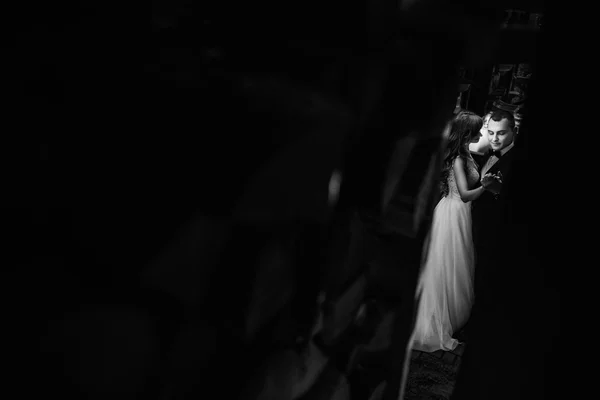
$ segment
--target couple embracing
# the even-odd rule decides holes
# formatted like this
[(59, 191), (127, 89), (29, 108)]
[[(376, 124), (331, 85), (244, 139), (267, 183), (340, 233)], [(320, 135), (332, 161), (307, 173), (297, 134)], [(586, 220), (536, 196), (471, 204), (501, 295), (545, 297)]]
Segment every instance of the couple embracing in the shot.
[[(417, 289), (417, 295), (420, 299), (412, 343), (414, 349), (429, 352), (440, 350), (451, 351), (458, 347), (459, 341), (453, 337), (468, 321), (473, 303), (478, 299), (485, 283), (485, 271), (475, 271), (476, 258), (486, 253), (486, 249), (493, 245), (495, 224), (502, 222), (502, 197), (501, 192), (503, 180), (510, 175), (511, 151), (513, 145), (515, 121), (511, 113), (499, 110), (486, 116), (487, 124), (477, 115), (468, 111), (461, 111), (451, 122), (441, 176), (442, 197), (435, 209), (424, 255), (425, 257)], [(487, 136), (491, 150), (476, 162), (469, 150), (469, 145), (480, 140), (482, 130)]]

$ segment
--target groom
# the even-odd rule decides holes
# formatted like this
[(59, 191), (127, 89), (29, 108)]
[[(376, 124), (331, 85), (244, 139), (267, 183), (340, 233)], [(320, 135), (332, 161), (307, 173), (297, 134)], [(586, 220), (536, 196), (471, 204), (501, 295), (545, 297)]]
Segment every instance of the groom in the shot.
[[(487, 174), (495, 175), (499, 178), (489, 186), (489, 191), (484, 192), (473, 204), (472, 208), (473, 230), (473, 237), (478, 260), (477, 265), (484, 264), (486, 259), (503, 250), (498, 248), (498, 227), (503, 221), (505, 201), (502, 191), (502, 186), (510, 177), (514, 151), (513, 151), (515, 135), (515, 120), (512, 113), (502, 110), (497, 110), (492, 113), (488, 123), (488, 138), (491, 150), (478, 161), (481, 168), (480, 175), (482, 177)], [(482, 294), (482, 287), (486, 286), (486, 268), (476, 269), (475, 274), (475, 294), (477, 302), (478, 295)]]
[[(553, 128), (546, 120), (543, 98), (537, 97), (527, 121), (517, 147), (511, 145), (514, 139), (510, 115), (500, 118), (501, 112), (490, 125), (491, 143), (505, 152), (498, 161), (482, 164), (484, 168), (500, 171), (504, 177), (497, 199), (487, 199), (481, 203), (476, 215), (479, 231), (475, 273), (476, 295), (468, 327), (468, 336), (451, 400), (469, 400), (542, 399), (550, 397), (548, 391), (555, 393), (566, 390), (562, 386), (570, 381), (564, 377), (566, 364), (561, 357), (564, 352), (561, 338), (561, 292), (566, 285), (560, 281), (568, 274), (554, 272), (551, 260), (545, 261), (546, 253), (553, 259), (561, 250), (563, 236), (560, 230), (544, 224), (547, 214), (535, 207), (543, 187), (532, 182), (532, 172), (539, 162), (531, 162), (528, 146), (532, 131), (545, 132)], [(543, 199), (556, 207), (556, 213), (561, 213), (558, 203), (550, 203), (551, 199)], [(552, 327), (540, 333), (540, 326)], [(509, 141), (502, 143), (502, 132)], [(473, 213), (478, 205), (478, 200), (473, 203)], [(558, 242), (553, 241), (553, 236), (559, 236)]]
[[(500, 228), (505, 210), (505, 199), (502, 192), (502, 187), (505, 182), (510, 179), (512, 162), (514, 154), (513, 150), (515, 135), (515, 120), (512, 113), (502, 110), (496, 110), (491, 113), (487, 128), (490, 151), (481, 157), (473, 154), (475, 160), (481, 168), (480, 173), (481, 178), (490, 173), (498, 178), (486, 186), (488, 189), (477, 200), (472, 203), (472, 216), (473, 234), (476, 256), (476, 262), (474, 282), (475, 303), (481, 306), (486, 297), (491, 298), (490, 279), (494, 279), (492, 262), (497, 255), (505, 250), (502, 246), (509, 242), (504, 238), (499, 237)], [(469, 320), (466, 326), (459, 331), (453, 336), (460, 341), (467, 342), (472, 330), (472, 324)]]

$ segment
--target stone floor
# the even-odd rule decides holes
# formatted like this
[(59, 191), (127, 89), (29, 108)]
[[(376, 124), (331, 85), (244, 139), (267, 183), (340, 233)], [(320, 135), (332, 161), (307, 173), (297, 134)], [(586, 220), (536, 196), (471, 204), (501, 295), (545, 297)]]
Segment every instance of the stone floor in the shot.
[[(461, 343), (455, 350), (447, 352), (445, 351), (439, 350), (431, 354), (442, 360), (446, 363), (451, 364), (455, 364), (459, 363), (464, 351), (465, 345), (464, 343)], [(417, 350), (413, 350), (411, 357), (412, 359), (416, 359), (420, 357), (424, 352)]]
[[(371, 342), (365, 346), (365, 350), (374, 351), (385, 349), (389, 347), (390, 334), (394, 317), (393, 313), (388, 313), (382, 320), (380, 323), (376, 333)], [(461, 343), (456, 349), (450, 352), (446, 352), (441, 350), (431, 353), (445, 362), (451, 364), (459, 363), (464, 351), (465, 344)], [(418, 350), (413, 350), (411, 357), (415, 359), (421, 356), (424, 353)]]
[(412, 352), (412, 359), (408, 370), (407, 383), (405, 389), (404, 400), (450, 400), (453, 393), (457, 375), (460, 368), (462, 355), (466, 346), (462, 344), (453, 351), (439, 351), (432, 353), (427, 353), (416, 350)]

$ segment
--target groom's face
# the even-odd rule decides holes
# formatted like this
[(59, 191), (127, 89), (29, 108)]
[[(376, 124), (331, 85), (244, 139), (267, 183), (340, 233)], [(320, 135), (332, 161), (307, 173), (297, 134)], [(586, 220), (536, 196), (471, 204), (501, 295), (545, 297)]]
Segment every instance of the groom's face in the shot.
[(499, 121), (495, 121), (491, 118), (488, 123), (487, 132), (488, 130), (488, 139), (490, 143), (491, 148), (495, 151), (499, 151), (505, 148), (510, 145), (513, 141), (514, 137), (514, 133), (510, 126), (510, 123), (508, 119), (503, 119)]

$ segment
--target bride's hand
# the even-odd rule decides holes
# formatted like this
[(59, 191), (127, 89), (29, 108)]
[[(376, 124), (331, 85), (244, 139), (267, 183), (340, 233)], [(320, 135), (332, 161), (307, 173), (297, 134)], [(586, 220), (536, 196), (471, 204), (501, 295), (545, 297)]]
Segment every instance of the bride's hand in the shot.
[(481, 179), (481, 184), (486, 188), (491, 184), (499, 178), (495, 175), (490, 173), (486, 173)]
[(499, 171), (498, 174), (494, 174), (488, 173), (481, 179), (481, 183), (485, 190), (487, 190), (495, 194), (499, 193), (502, 183), (502, 175)]

